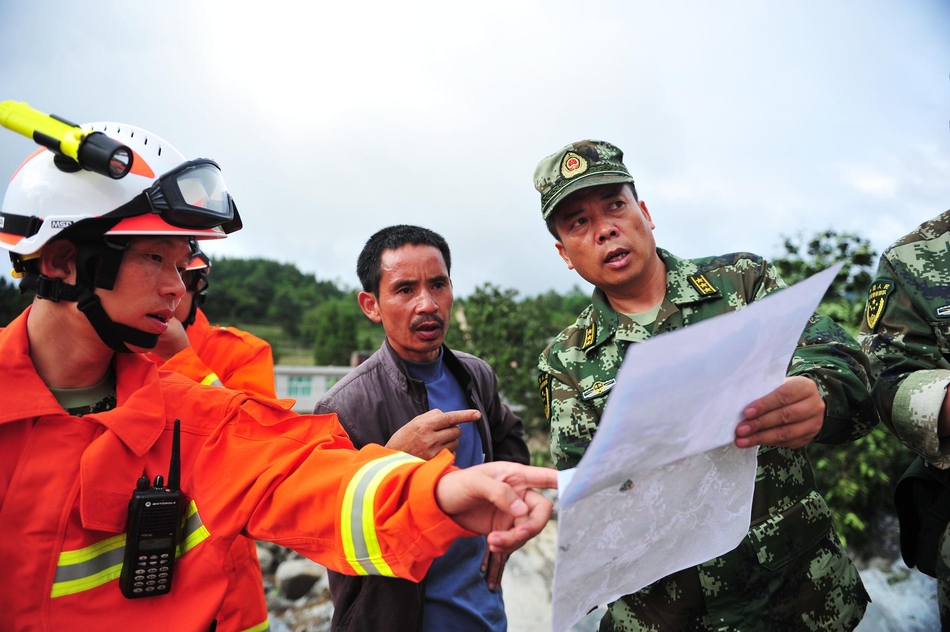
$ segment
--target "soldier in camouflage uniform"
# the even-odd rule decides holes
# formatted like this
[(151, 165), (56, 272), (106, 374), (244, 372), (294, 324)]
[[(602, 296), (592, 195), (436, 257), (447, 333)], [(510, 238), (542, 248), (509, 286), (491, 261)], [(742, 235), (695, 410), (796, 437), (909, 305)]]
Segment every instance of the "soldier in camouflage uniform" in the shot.
[[(859, 341), (870, 359), (874, 382), (871, 394), (884, 422), (904, 444), (919, 455), (931, 476), (947, 484), (950, 480), (950, 443), (944, 443), (950, 435), (950, 400), (947, 396), (947, 387), (950, 382), (950, 210), (920, 226), (887, 249), (882, 256), (877, 273), (870, 289)], [(942, 629), (950, 629), (950, 535), (945, 528), (937, 546), (936, 573), (939, 580), (938, 597)], [(902, 533), (902, 541), (909, 534)]]
[[(599, 628), (604, 631), (717, 630), (851, 630), (859, 623), (869, 599), (855, 567), (842, 548), (831, 523), (829, 510), (818, 491), (803, 447), (811, 441), (842, 444), (869, 433), (877, 421), (867, 386), (867, 361), (855, 342), (828, 317), (811, 317), (781, 387), (747, 406), (735, 433), (737, 447), (760, 446), (750, 532), (735, 550), (698, 566), (679, 571), (611, 604)], [(651, 215), (637, 194), (618, 147), (599, 141), (583, 141), (566, 147), (539, 163), (534, 179), (542, 200), (542, 214), (568, 267), (595, 286), (591, 305), (541, 354), (539, 383), (551, 429), (551, 449), (558, 469), (576, 467), (593, 436), (628, 345), (734, 310), (786, 286), (773, 266), (747, 252), (687, 261), (655, 246)]]

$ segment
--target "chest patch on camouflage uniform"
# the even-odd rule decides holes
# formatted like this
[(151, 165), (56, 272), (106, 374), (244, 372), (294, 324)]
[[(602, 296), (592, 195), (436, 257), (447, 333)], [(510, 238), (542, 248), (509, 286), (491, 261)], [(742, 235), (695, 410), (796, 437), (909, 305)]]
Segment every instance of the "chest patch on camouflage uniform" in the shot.
[(893, 287), (893, 282), (880, 280), (874, 282), (870, 287), (866, 306), (865, 317), (868, 328), (873, 331), (880, 318), (884, 310), (889, 293)]
[(947, 305), (940, 307), (935, 310), (936, 316), (940, 318), (945, 318), (950, 317), (950, 305)]
[(614, 378), (606, 381), (597, 381), (589, 388), (582, 392), (581, 398), (584, 402), (598, 397), (606, 393), (615, 385), (616, 381)]
[(712, 295), (717, 293), (718, 289), (710, 283), (704, 274), (700, 274), (688, 277), (688, 280), (699, 293), (704, 296)]
[(584, 337), (581, 349), (586, 350), (594, 344), (596, 337), (596, 325), (592, 324), (584, 331)]
[(545, 372), (540, 372), (538, 378), (539, 389), (542, 401), (544, 416), (546, 419), (550, 420), (551, 412), (551, 384), (550, 375)]

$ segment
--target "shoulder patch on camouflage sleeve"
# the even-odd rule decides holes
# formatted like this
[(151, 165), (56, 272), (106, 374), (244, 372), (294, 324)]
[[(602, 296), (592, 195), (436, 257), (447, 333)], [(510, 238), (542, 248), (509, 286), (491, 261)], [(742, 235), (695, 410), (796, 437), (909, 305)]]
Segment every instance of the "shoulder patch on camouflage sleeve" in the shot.
[(893, 287), (893, 282), (889, 280), (876, 280), (870, 285), (865, 314), (865, 319), (869, 330), (873, 331), (881, 316), (884, 310), (888, 296)]
[(719, 290), (712, 284), (709, 281), (704, 274), (699, 274), (688, 277), (688, 280), (699, 293), (704, 296), (712, 295), (718, 293)]
[(936, 316), (940, 318), (946, 318), (950, 317), (950, 305), (946, 305), (938, 308), (935, 311)]
[(538, 376), (538, 381), (540, 393), (542, 401), (543, 411), (545, 419), (550, 420), (551, 412), (551, 383), (550, 374), (546, 372), (540, 372)]
[(597, 381), (589, 388), (583, 391), (580, 398), (584, 401), (588, 401), (607, 393), (615, 385), (616, 380), (612, 378), (606, 381)]
[(596, 339), (596, 323), (592, 323), (585, 329), (583, 342), (581, 348), (583, 350), (590, 348), (594, 343)]

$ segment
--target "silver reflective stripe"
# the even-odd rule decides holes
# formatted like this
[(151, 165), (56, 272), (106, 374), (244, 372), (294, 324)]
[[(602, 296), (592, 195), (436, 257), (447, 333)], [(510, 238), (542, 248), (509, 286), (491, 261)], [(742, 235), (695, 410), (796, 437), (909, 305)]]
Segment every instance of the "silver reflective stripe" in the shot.
[(97, 587), (118, 578), (121, 571), (126, 539), (126, 534), (120, 534), (79, 550), (61, 552), (56, 573), (51, 591), (52, 598), (73, 594)]
[(62, 566), (58, 566), (54, 581), (56, 583), (60, 583), (85, 578), (106, 570), (113, 566), (122, 564), (125, 547), (121, 547), (102, 554), (86, 562)]
[(348, 561), (358, 575), (378, 575), (396, 577), (383, 558), (376, 531), (375, 508), (375, 495), (379, 486), (395, 468), (408, 463), (422, 462), (422, 459), (403, 453), (397, 453), (380, 458), (364, 465), (351, 480), (345, 492), (341, 518), (342, 533), (345, 553)]

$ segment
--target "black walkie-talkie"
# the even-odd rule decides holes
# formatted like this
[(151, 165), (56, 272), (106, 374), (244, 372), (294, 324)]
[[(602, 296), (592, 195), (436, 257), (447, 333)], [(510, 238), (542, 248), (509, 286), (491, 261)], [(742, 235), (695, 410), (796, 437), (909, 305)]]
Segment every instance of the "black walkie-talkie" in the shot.
[(180, 421), (175, 418), (168, 486), (166, 488), (162, 475), (157, 475), (151, 488), (147, 476), (140, 477), (129, 504), (126, 532), (127, 536), (119, 585), (124, 596), (128, 598), (150, 597), (166, 594), (170, 591), (176, 556), (176, 549), (180, 538), (183, 495), (179, 488), (180, 466)]

